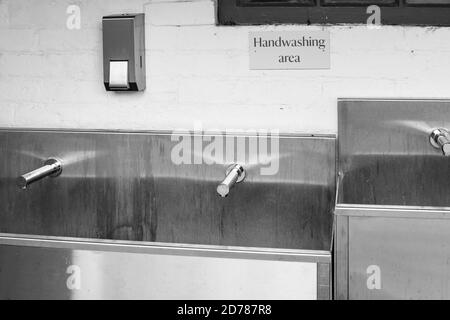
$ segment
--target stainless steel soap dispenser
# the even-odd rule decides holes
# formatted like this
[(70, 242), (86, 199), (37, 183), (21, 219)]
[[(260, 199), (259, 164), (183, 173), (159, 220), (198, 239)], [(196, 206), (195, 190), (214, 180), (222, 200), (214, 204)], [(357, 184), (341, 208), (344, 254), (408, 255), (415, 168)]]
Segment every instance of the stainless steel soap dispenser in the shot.
[(103, 58), (104, 84), (107, 91), (143, 91), (146, 87), (145, 64), (145, 15), (142, 13), (138, 14), (123, 14), (106, 16), (102, 18), (103, 34)]

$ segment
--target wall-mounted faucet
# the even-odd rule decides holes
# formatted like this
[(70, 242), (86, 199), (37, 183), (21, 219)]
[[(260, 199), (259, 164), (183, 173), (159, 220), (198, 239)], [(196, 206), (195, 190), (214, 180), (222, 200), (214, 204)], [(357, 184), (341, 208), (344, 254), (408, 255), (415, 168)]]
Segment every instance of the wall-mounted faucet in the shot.
[(229, 193), (231, 189), (236, 183), (241, 183), (244, 179), (246, 174), (244, 169), (241, 165), (237, 164), (234, 164), (227, 168), (225, 179), (218, 185), (217, 190), (218, 194), (222, 197), (226, 197)]
[(430, 135), (430, 142), (432, 145), (434, 147), (441, 150), (445, 156), (450, 156), (450, 134), (447, 129), (439, 128), (434, 130), (433, 130)]
[(25, 189), (31, 184), (44, 178), (48, 176), (53, 177), (59, 176), (62, 171), (62, 164), (60, 160), (54, 158), (50, 158), (44, 162), (43, 166), (35, 170), (28, 173), (22, 175), (17, 178), (17, 184), (21, 189)]

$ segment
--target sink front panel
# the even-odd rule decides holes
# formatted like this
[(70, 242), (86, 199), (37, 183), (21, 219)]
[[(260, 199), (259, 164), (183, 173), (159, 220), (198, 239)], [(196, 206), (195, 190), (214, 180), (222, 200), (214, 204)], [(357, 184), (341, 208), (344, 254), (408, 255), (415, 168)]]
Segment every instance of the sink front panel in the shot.
[(357, 300), (376, 299), (413, 299), (417, 300), (430, 299), (446, 300), (450, 298), (450, 270), (449, 266), (450, 256), (450, 219), (418, 219), (375, 217), (352, 217), (349, 221), (349, 298)]
[(267, 249), (188, 245), (175, 245), (129, 241), (64, 238), (0, 234), (0, 299), (177, 299), (232, 299), (236, 300), (263, 299), (331, 299), (331, 258), (330, 253), (295, 250)]

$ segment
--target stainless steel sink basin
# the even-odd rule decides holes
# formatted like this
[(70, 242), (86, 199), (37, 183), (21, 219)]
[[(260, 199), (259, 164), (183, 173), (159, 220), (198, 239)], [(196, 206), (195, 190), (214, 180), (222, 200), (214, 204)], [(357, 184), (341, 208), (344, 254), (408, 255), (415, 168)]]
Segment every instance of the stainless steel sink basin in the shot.
[[(332, 218), (335, 192), (335, 137), (319, 136), (203, 133), (74, 131), (68, 130), (4, 130), (0, 132), (0, 298), (52, 298), (56, 297), (75, 298), (278, 298), (330, 298)], [(42, 176), (31, 184), (22, 179), (23, 190), (17, 186), (17, 177), (43, 166), (47, 159), (61, 159), (61, 173), (55, 177)], [(246, 172), (245, 180), (233, 186), (226, 198), (219, 197), (216, 189), (226, 175), (226, 168), (235, 163), (241, 164)]]
[(450, 100), (379, 100), (341, 99), (339, 103), (339, 178), (336, 208), (335, 243), (335, 296), (339, 299), (450, 299), (450, 269), (447, 264), (450, 259), (450, 185), (447, 180), (450, 175), (450, 159), (430, 144), (430, 135), (435, 128), (447, 127), (450, 123)]

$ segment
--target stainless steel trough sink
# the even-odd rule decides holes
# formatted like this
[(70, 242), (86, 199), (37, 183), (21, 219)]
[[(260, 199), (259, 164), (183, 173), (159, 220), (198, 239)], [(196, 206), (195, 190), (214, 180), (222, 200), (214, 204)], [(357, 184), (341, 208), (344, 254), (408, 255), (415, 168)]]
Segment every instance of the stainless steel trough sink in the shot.
[[(0, 271), (0, 298), (101, 298), (278, 299), (331, 299), (331, 266), (332, 214), (335, 198), (335, 137), (264, 134), (234, 134), (182, 132), (111, 132), (95, 131), (2, 129), (0, 133)], [(228, 167), (238, 162), (245, 170), (245, 179), (231, 187), (228, 197), (223, 198), (217, 194), (217, 187), (225, 177)], [(31, 170), (38, 168), (48, 174), (57, 170), (44, 166), (47, 159), (61, 160), (61, 172), (52, 177), (40, 173), (38, 180), (29, 179)]]
[(339, 299), (450, 299), (450, 185), (447, 180), (450, 175), (450, 158), (444, 156), (442, 152), (431, 145), (429, 138), (433, 129), (450, 125), (450, 100), (381, 100), (341, 99), (339, 103), (339, 165), (338, 192), (335, 213), (335, 297)]

